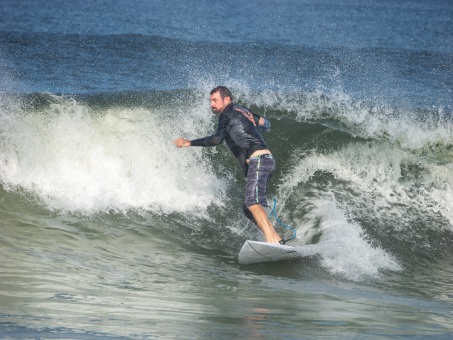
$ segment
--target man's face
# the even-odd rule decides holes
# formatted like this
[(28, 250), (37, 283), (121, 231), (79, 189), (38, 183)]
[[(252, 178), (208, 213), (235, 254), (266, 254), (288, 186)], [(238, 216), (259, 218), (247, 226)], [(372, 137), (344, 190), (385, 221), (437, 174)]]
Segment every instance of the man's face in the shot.
[(213, 113), (217, 114), (221, 113), (226, 106), (231, 103), (231, 101), (230, 97), (226, 97), (222, 99), (219, 92), (216, 92), (211, 95), (210, 96), (210, 105)]

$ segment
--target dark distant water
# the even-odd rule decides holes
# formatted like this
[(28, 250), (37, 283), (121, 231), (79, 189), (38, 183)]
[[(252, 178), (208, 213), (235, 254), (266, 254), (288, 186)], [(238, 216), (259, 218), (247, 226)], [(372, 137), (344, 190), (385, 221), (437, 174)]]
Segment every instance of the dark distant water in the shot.
[[(301, 338), (450, 338), (453, 334), (453, 94), (453, 3), (449, 1), (172, 1), (0, 1), (0, 324), (0, 337), (17, 339), (154, 338), (186, 339)], [(294, 247), (309, 245), (315, 256), (287, 263), (239, 266), (236, 255), (245, 239), (263, 239), (241, 214), (244, 179), (226, 147), (177, 149), (171, 143), (176, 137), (197, 138), (213, 133), (216, 122), (208, 106), (208, 92), (220, 83), (231, 87), (236, 101), (269, 118), (273, 130), (264, 136), (279, 165), (269, 191), (269, 198), (276, 197), (278, 217), (298, 230)]]

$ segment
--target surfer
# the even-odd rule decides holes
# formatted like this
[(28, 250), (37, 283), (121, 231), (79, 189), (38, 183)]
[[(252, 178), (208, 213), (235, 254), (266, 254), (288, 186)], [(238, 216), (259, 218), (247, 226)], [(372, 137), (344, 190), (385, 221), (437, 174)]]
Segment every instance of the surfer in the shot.
[(246, 186), (246, 194), (244, 208), (244, 214), (261, 229), (268, 243), (276, 243), (285, 244), (285, 242), (278, 234), (270, 221), (264, 208), (268, 206), (266, 196), (267, 184), (275, 169), (275, 162), (261, 134), (270, 128), (270, 122), (265, 118), (253, 113), (248, 109), (233, 103), (233, 96), (228, 88), (224, 86), (219, 86), (210, 91), (210, 104), (213, 114), (219, 114), (217, 130), (214, 135), (194, 140), (188, 140), (181, 137), (173, 142), (178, 148), (193, 146), (199, 146), (203, 147), (220, 145), (225, 138), (228, 147), (240, 165), (247, 179)]

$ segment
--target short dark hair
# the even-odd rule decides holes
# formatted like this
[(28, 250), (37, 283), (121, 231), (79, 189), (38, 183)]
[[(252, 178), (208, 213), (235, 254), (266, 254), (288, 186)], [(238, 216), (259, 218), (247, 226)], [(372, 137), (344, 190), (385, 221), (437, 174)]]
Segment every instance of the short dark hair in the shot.
[(231, 101), (233, 101), (233, 96), (231, 92), (227, 87), (223, 86), (217, 86), (217, 87), (213, 89), (210, 93), (211, 95), (215, 93), (219, 92), (220, 95), (223, 100), (226, 97), (230, 97)]

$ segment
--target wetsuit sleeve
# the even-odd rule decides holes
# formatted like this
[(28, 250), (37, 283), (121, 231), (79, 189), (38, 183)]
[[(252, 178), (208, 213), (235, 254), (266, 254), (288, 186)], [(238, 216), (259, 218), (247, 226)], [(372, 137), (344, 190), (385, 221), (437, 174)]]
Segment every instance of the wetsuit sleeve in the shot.
[[(260, 133), (268, 132), (269, 131), (271, 127), (271, 123), (264, 117), (258, 115), (252, 112), (255, 122), (257, 128)], [(263, 118), (264, 122), (263, 125), (261, 125), (259, 124), (260, 118)]]
[(271, 126), (271, 124), (266, 118), (262, 117), (264, 121), (264, 124), (262, 125), (257, 125), (258, 129), (261, 133), (266, 132), (268, 132), (270, 130)]
[[(262, 133), (270, 131), (271, 125), (271, 123), (264, 117), (254, 113), (250, 109), (246, 108), (250, 113), (252, 113), (255, 124), (255, 125), (260, 133)], [(262, 117), (264, 121), (263, 125), (260, 125), (259, 122)]]
[(229, 120), (228, 119), (225, 114), (221, 114), (219, 118), (218, 128), (217, 129), (215, 134), (211, 136), (206, 137), (194, 140), (191, 141), (191, 146), (215, 146), (220, 145), (223, 141), (227, 134), (227, 128)]

